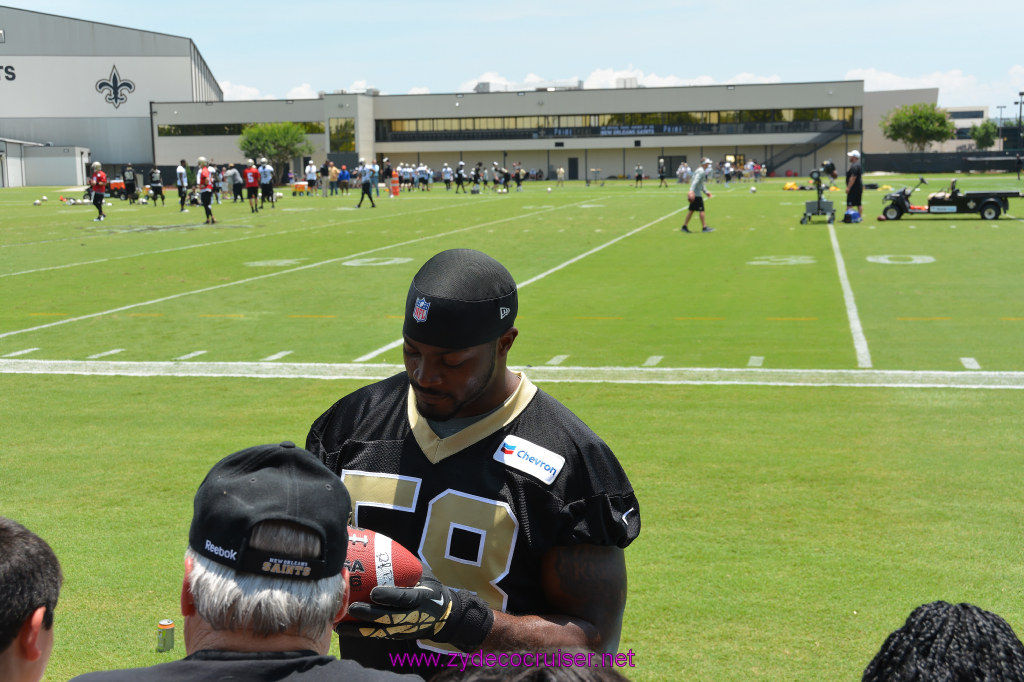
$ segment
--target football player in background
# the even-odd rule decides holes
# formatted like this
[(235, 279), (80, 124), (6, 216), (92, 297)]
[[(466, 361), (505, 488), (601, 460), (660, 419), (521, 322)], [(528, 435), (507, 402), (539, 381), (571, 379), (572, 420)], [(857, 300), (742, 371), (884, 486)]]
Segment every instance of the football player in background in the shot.
[(125, 193), (129, 201), (129, 205), (134, 204), (137, 197), (136, 174), (134, 169), (131, 163), (128, 163), (123, 173), (123, 177), (125, 188)]
[(359, 176), (360, 180), (361, 192), (359, 201), (356, 208), (360, 208), (364, 198), (369, 198), (372, 207), (375, 208), (375, 204), (373, 198), (372, 187), (374, 183), (374, 163), (365, 161), (365, 158), (360, 158), (356, 172)]
[(165, 205), (165, 198), (163, 184), (162, 174), (158, 166), (154, 166), (149, 173), (150, 190), (152, 194), (152, 201), (155, 208), (156, 206), (156, 201), (158, 197), (161, 202), (161, 206)]
[(258, 212), (259, 208), (257, 204), (259, 189), (260, 173), (253, 159), (248, 159), (246, 168), (243, 172), (243, 176), (251, 212)]
[(270, 203), (272, 208), (276, 208), (276, 198), (274, 192), (274, 169), (266, 158), (261, 158), (259, 169), (260, 189), (261, 193), (260, 208), (262, 208), (266, 202)]
[(92, 163), (91, 167), (92, 171), (90, 178), (90, 188), (92, 192), (92, 202), (98, 211), (98, 215), (93, 222), (98, 222), (104, 220), (106, 216), (103, 209), (104, 199), (107, 186), (107, 175), (102, 169), (101, 163), (97, 161)]
[(711, 158), (704, 158), (698, 168), (693, 174), (690, 188), (688, 192), (689, 210), (681, 228), (681, 232), (690, 233), (688, 225), (694, 213), (698, 213), (704, 234), (715, 231), (707, 225), (703, 196), (711, 198), (712, 194), (705, 187), (708, 177), (707, 175), (712, 164)]
[(210, 168), (206, 157), (200, 156), (197, 163), (199, 170), (197, 182), (200, 193), (200, 199), (206, 215), (206, 219), (205, 224), (215, 224), (216, 221), (213, 215), (211, 206), (214, 190), (214, 174), (216, 171)]
[(517, 287), (507, 268), (480, 251), (454, 249), (433, 256), (415, 275), (407, 296), (403, 328), (405, 372), (355, 391), (339, 401), (313, 423), (305, 445), (343, 479), (355, 502), (354, 524), (383, 533), (417, 553), (425, 566), (420, 588), (391, 589), (405, 596), (356, 606), (351, 614), (372, 620), (340, 625), (343, 654), (375, 668), (390, 666), (389, 654), (427, 650), (514, 651), (583, 647), (599, 652), (617, 651), (627, 590), (624, 550), (640, 532), (639, 506), (627, 476), (609, 447), (568, 409), (506, 363), (516, 337)]
[(176, 170), (176, 184), (179, 197), (180, 208), (180, 212), (189, 212), (185, 207), (188, 191), (188, 182), (186, 162), (183, 158)]

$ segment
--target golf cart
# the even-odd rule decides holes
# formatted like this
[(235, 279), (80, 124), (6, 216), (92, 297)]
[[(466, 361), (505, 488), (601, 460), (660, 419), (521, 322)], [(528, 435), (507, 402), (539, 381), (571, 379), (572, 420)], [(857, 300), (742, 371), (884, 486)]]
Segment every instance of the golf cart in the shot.
[(905, 214), (953, 214), (976, 213), (986, 220), (995, 220), (1003, 213), (1009, 210), (1009, 198), (1023, 196), (1019, 191), (979, 191), (963, 192), (956, 187), (956, 179), (952, 180), (948, 191), (930, 193), (926, 206), (912, 205), (910, 201), (911, 194), (921, 185), (927, 183), (926, 178), (920, 177), (918, 185), (913, 188), (906, 187), (886, 195), (884, 200), (889, 202), (880, 218), (884, 220), (897, 220)]

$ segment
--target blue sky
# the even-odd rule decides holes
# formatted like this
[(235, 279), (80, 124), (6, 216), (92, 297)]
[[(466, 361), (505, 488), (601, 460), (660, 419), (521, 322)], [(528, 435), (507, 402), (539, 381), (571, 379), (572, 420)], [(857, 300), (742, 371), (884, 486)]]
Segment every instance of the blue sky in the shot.
[(586, 87), (614, 87), (617, 78), (631, 77), (646, 86), (860, 79), (868, 90), (939, 87), (939, 106), (987, 105), (993, 117), (1006, 104), (1005, 116), (1016, 115), (1018, 93), (1024, 90), (1024, 53), (1011, 32), (1024, 16), (1019, 0), (906, 0), (841, 2), (778, 0), (690, 1), (514, 0), (510, 2), (417, 0), (267, 2), (263, 0), (193, 1), (154, 4), (84, 3), (79, 0), (36, 0), (9, 4), (31, 10), (188, 37), (194, 41), (224, 90), (226, 99), (294, 98), (315, 97), (318, 91), (377, 89), (387, 94), (466, 92), (482, 79), (520, 90), (547, 81), (583, 80)]

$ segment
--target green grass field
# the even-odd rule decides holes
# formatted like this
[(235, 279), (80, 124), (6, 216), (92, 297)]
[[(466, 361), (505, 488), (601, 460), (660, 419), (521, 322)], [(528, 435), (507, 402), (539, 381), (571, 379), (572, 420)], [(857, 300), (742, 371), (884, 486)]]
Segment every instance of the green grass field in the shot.
[[(1023, 198), (998, 222), (965, 215), (878, 222), (883, 192), (866, 191), (864, 224), (798, 223), (811, 192), (787, 192), (775, 181), (713, 187), (707, 208), (714, 234), (682, 235), (686, 188), (610, 181), (603, 186), (528, 184), (524, 193), (455, 197), (440, 186), (353, 211), (356, 198), (283, 197), (277, 208), (254, 215), (242, 204), (215, 206), (218, 225), (204, 226), (201, 206), (179, 215), (173, 194), (165, 208), (114, 202), (104, 223), (94, 223), (92, 206), (65, 206), (56, 200), (66, 188), (1, 190), (0, 197), (0, 510), (50, 540), (63, 564), (66, 579), (57, 613), (57, 642), (46, 680), (62, 680), (93, 669), (147, 665), (184, 655), (181, 639), (172, 654), (154, 653), (156, 621), (177, 616), (182, 562), (194, 490), (212, 463), (235, 449), (283, 439), (303, 442), (310, 422), (340, 396), (399, 369), (402, 306), (409, 281), (424, 259), (448, 247), (478, 248), (503, 261), (521, 285), (519, 335), (510, 360), (592, 426), (619, 455), (642, 504), (643, 532), (627, 552), (631, 584), (620, 650), (635, 652), (631, 680), (856, 680), (884, 639), (919, 604), (939, 599), (971, 602), (1002, 615), (1024, 635), (1024, 557), (1022, 551), (1024, 452), (1019, 439), (1024, 402), (1024, 297), (1020, 296)], [(962, 189), (1021, 189), (1014, 176), (961, 176)], [(868, 178), (898, 188), (909, 178)]]

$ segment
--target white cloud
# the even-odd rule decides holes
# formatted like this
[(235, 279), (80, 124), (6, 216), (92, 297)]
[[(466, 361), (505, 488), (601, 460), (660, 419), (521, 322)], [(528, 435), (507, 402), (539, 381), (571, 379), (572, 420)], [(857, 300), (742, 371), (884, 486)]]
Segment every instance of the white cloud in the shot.
[(936, 72), (914, 76), (904, 76), (871, 68), (848, 70), (844, 77), (849, 80), (864, 80), (865, 91), (875, 91), (928, 88), (960, 89), (977, 87), (977, 80), (974, 76), (966, 75), (960, 70), (956, 69), (946, 72)]
[(642, 70), (631, 67), (626, 69), (599, 69), (592, 72), (584, 81), (584, 88), (616, 88), (619, 80), (635, 78), (639, 86), (646, 87), (674, 87), (725, 84), (780, 83), (782, 79), (777, 75), (763, 76), (750, 73), (741, 73), (724, 80), (719, 81), (710, 76), (702, 75), (685, 78), (673, 75), (645, 74)]
[(843, 78), (853, 80), (865, 80), (865, 91), (875, 91), (899, 89), (939, 88), (939, 106), (989, 106), (989, 116), (998, 114), (994, 107), (999, 104), (1005, 104), (1009, 108), (1024, 88), (1024, 66), (1018, 64), (1010, 67), (1003, 78), (983, 83), (975, 76), (956, 69), (944, 72), (935, 72), (911, 76), (904, 76), (875, 69), (857, 69), (848, 71)]
[(736, 75), (722, 82), (724, 84), (765, 84), (782, 83), (781, 77), (775, 74), (768, 76), (761, 76), (745, 72)]
[(487, 82), (492, 84), (492, 90), (502, 91), (511, 89), (514, 85), (511, 81), (496, 72), (485, 72), (476, 78), (462, 83), (458, 88), (458, 92), (472, 92), (478, 82)]
[(228, 81), (222, 81), (218, 83), (224, 95), (224, 100), (260, 100), (277, 99), (272, 95), (263, 95), (258, 88), (240, 84), (235, 84)]
[[(775, 83), (783, 82), (781, 77), (775, 74), (766, 76), (744, 72), (722, 81), (704, 75), (685, 78), (673, 75), (646, 74), (643, 70), (631, 66), (624, 69), (596, 69), (583, 79), (583, 88), (588, 89), (613, 89), (617, 87), (620, 80), (635, 79), (639, 87), (674, 87), (724, 84)], [(496, 72), (485, 72), (476, 78), (462, 83), (459, 87), (459, 91), (464, 92), (472, 91), (478, 82), (489, 82), (493, 91), (529, 90), (541, 85), (551, 83), (566, 84), (579, 82), (579, 78), (574, 76), (566, 79), (550, 79), (534, 73), (527, 74), (522, 82), (514, 82)]]
[(421, 95), (430, 94), (429, 88), (425, 87), (414, 87), (409, 90), (407, 94), (414, 95)]
[(308, 83), (302, 83), (301, 85), (291, 88), (288, 92), (286, 96), (287, 99), (316, 99), (319, 97), (319, 93)]

